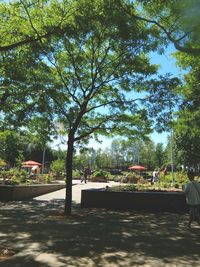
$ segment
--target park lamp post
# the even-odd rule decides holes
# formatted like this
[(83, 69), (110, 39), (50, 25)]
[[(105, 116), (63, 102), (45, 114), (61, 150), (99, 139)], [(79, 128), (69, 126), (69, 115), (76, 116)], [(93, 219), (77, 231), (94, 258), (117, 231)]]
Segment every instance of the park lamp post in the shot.
[(173, 128), (171, 128), (171, 132), (170, 137), (171, 141), (170, 139), (171, 142), (169, 143), (171, 144), (170, 148), (171, 152), (170, 150), (171, 154), (171, 168), (172, 180), (172, 184), (174, 184), (174, 162), (173, 147)]
[(46, 149), (44, 146), (43, 150), (42, 161), (42, 174), (44, 174), (45, 160), (45, 155)]

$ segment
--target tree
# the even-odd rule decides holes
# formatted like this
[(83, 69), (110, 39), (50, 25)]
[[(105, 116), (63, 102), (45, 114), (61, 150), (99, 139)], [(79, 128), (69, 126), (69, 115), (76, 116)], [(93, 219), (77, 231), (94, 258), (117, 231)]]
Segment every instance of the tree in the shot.
[(174, 150), (177, 160), (178, 165), (180, 166), (194, 168), (195, 170), (199, 170), (200, 168), (200, 141), (199, 134), (195, 135), (195, 133), (188, 128), (187, 129), (179, 131), (180, 132), (177, 131), (174, 136)]
[(9, 130), (5, 130), (7, 131), (1, 131), (0, 136), (0, 150), (1, 158), (4, 160), (12, 167), (19, 163), (18, 161), (21, 159), (23, 159), (22, 152), (23, 152), (22, 145), (22, 141), (19, 134), (17, 132)]
[(184, 76), (184, 86), (180, 92), (178, 92), (182, 95), (183, 101), (181, 107), (178, 114), (178, 119), (179, 119), (177, 124), (176, 127), (183, 130), (188, 127), (191, 130), (195, 132), (194, 134), (200, 133), (200, 99), (199, 94), (200, 90), (199, 87), (200, 79), (199, 75), (200, 67), (200, 57), (194, 57), (190, 55), (187, 55), (183, 56), (180, 52), (175, 54), (177, 60), (177, 64), (183, 69), (187, 71)]
[(170, 0), (165, 2), (164, 4), (162, 0), (139, 0), (137, 5), (136, 3), (131, 1), (124, 3), (124, 1), (119, 1), (120, 6), (123, 8), (124, 12), (134, 19), (138, 20), (149, 25), (149, 28), (154, 28), (153, 37), (157, 38), (161, 45), (161, 51), (163, 51), (162, 45), (167, 45), (169, 41), (173, 43), (176, 49), (184, 53), (187, 53), (193, 55), (200, 55), (200, 49), (199, 44), (200, 36), (199, 32), (200, 27), (199, 16), (198, 11), (200, 7), (200, 3), (195, 0), (187, 1), (189, 0), (176, 0), (178, 1)]
[(96, 152), (96, 165), (98, 169), (105, 169), (109, 170), (107, 169), (111, 168), (112, 164), (110, 152), (109, 154), (108, 151), (103, 151), (100, 149), (99, 148)]
[(73, 153), (75, 154), (73, 160), (73, 169), (76, 169), (80, 171), (83, 171), (85, 167), (90, 168), (91, 168), (91, 156), (90, 151), (91, 153), (90, 149), (86, 148), (79, 150), (79, 153)]
[[(37, 161), (42, 162), (42, 156), (43, 150), (39, 141), (32, 135), (31, 134), (24, 131), (20, 131), (20, 132), (12, 130), (4, 130), (6, 131), (1, 131), (0, 136), (0, 152), (1, 156), (11, 167), (16, 166), (20, 166), (22, 161), (26, 160), (27, 159), (31, 159)], [(46, 148), (46, 159), (47, 161), (51, 161), (55, 158), (54, 157), (52, 149), (48, 146)]]
[[(155, 72), (157, 68), (150, 66), (147, 57), (143, 54), (148, 52), (151, 48), (148, 38), (147, 33), (144, 28), (140, 28), (135, 21), (130, 24), (126, 22), (126, 17), (117, 11), (113, 2), (96, 1), (91, 2), (85, 5), (85, 1), (80, 1), (78, 5), (79, 12), (76, 18), (78, 25), (77, 33), (74, 37), (69, 39), (65, 37), (58, 40), (55, 38), (50, 47), (47, 55), (43, 62), (49, 60), (54, 78), (54, 84), (49, 85), (45, 92), (49, 95), (54, 106), (54, 111), (58, 114), (59, 120), (64, 126), (68, 134), (66, 164), (67, 182), (65, 214), (71, 214), (73, 153), (75, 143), (89, 138), (89, 136), (97, 131), (101, 134), (113, 134), (116, 132), (121, 135), (129, 135), (133, 136), (140, 133), (144, 134), (149, 132), (150, 128), (145, 110), (138, 104), (140, 99), (129, 98), (127, 93), (131, 91), (135, 84), (140, 80)], [(81, 15), (83, 11), (87, 12), (87, 19)], [(63, 86), (56, 87), (54, 86), (60, 82)]]
[(155, 156), (154, 158), (155, 150), (155, 144), (150, 140), (146, 140), (148, 141), (143, 142), (140, 152), (140, 159), (142, 163), (147, 169), (147, 170), (151, 170), (158, 166), (156, 162), (155, 161)]
[(122, 168), (124, 164), (125, 156), (126, 151), (124, 150), (122, 150), (122, 140), (115, 139), (115, 141), (114, 139), (111, 145), (110, 152), (112, 160), (112, 164), (114, 168), (119, 169), (121, 169)]
[(161, 165), (163, 165), (165, 161), (164, 162), (165, 158), (165, 153), (163, 148), (163, 144), (159, 143), (158, 143), (155, 148), (154, 155), (154, 161), (157, 167), (159, 167), (159, 168), (163, 166)]
[(64, 174), (65, 168), (65, 161), (61, 159), (56, 159), (58, 160), (53, 161), (51, 165), (51, 171), (55, 173), (58, 178), (63, 172)]

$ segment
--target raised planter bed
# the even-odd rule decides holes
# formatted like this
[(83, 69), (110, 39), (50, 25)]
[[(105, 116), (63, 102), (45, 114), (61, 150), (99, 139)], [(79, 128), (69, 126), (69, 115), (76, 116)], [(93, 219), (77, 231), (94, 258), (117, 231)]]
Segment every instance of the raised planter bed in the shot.
[(119, 209), (128, 210), (132, 209), (133, 210), (156, 211), (184, 212), (186, 212), (188, 208), (187, 207), (185, 196), (183, 192), (155, 192), (157, 191), (149, 192), (136, 191), (130, 192), (118, 192), (108, 191), (104, 189), (88, 189), (86, 190), (82, 190), (81, 195), (81, 208), (88, 208), (92, 207), (99, 208)]
[(55, 191), (65, 188), (65, 184), (39, 184), (35, 185), (0, 185), (0, 200), (3, 201), (23, 200), (28, 199), (41, 195)]

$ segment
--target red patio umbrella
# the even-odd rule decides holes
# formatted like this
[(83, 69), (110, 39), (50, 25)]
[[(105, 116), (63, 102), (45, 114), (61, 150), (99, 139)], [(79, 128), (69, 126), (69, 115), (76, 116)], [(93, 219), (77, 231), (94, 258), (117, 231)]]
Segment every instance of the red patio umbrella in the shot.
[(33, 166), (31, 167), (36, 166), (42, 166), (42, 164), (38, 162), (30, 160), (28, 161), (22, 162), (22, 166), (26, 167), (31, 166), (29, 167)]
[(135, 165), (130, 167), (127, 169), (132, 170), (140, 170), (138, 171), (142, 170), (146, 170), (147, 169), (143, 166), (137, 165)]

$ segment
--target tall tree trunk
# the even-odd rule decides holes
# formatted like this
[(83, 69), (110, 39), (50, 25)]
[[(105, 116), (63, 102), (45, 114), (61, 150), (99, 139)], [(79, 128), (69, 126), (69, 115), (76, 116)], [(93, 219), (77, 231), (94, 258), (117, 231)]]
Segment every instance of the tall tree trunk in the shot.
[(66, 169), (66, 190), (65, 205), (64, 214), (67, 215), (71, 215), (72, 197), (72, 174), (73, 158), (74, 142), (74, 138), (69, 136), (68, 141), (68, 145), (66, 159), (65, 165)]

